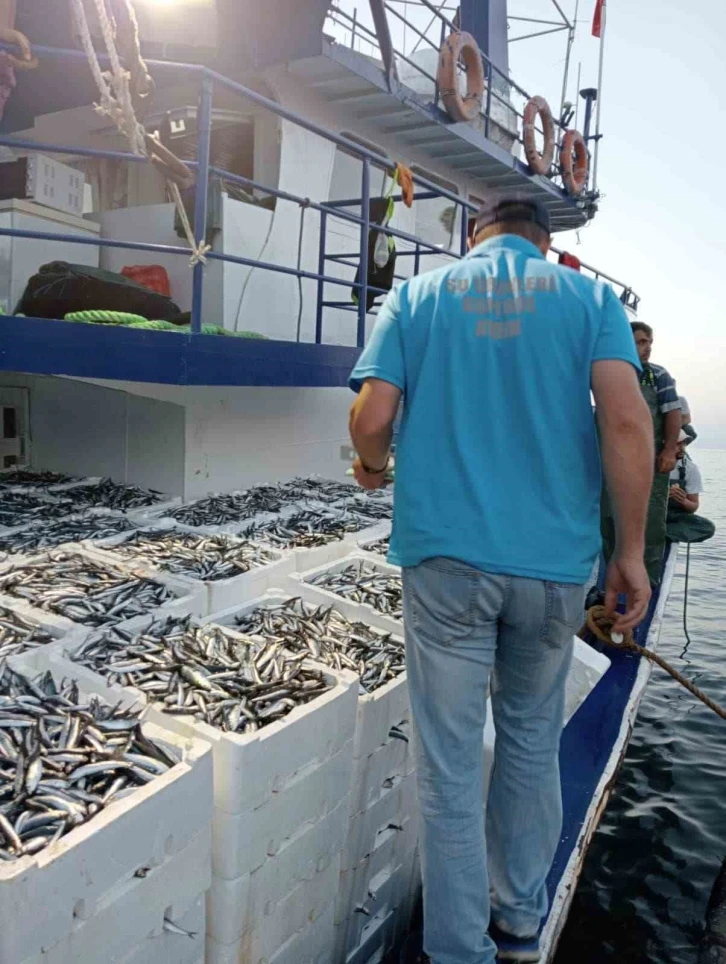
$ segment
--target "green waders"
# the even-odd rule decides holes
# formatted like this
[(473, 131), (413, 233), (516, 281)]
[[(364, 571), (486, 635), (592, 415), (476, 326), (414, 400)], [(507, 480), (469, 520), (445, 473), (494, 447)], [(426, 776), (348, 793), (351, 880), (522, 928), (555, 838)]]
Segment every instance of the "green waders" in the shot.
[[(660, 583), (663, 558), (666, 540), (666, 519), (670, 487), (669, 474), (655, 471), (650, 498), (646, 523), (644, 560), (651, 584), (656, 585)], [(664, 442), (664, 418), (659, 409), (655, 384), (653, 380), (641, 380), (641, 390), (652, 416), (656, 454), (662, 450)], [(608, 492), (604, 485), (601, 503), (601, 531), (603, 542), (603, 551), (606, 561), (609, 562), (615, 550), (615, 522)]]

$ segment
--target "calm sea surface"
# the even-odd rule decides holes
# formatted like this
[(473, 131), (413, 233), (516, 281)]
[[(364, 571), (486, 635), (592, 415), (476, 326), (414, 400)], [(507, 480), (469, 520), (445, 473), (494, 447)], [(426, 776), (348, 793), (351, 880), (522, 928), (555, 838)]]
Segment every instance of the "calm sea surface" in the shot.
[[(710, 890), (726, 851), (726, 723), (698, 702), (656, 666), (640, 709), (631, 744), (611, 801), (590, 848), (580, 884), (555, 964), (605, 964), (694, 964)], [(688, 597), (688, 629), (692, 641), (688, 647), (683, 628), (683, 613), (686, 553), (682, 548), (661, 637), (659, 652), (721, 704), (726, 705), (726, 450), (700, 450), (695, 446), (691, 454), (703, 473), (706, 492), (701, 499), (701, 512), (717, 524), (717, 534), (710, 542), (692, 547)]]

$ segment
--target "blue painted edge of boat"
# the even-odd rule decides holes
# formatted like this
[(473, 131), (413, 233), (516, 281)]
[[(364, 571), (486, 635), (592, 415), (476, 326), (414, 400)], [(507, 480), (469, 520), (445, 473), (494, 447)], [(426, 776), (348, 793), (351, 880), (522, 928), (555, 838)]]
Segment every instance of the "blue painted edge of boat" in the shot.
[(344, 387), (361, 350), (351, 347), (163, 331), (151, 331), (115, 325), (88, 324), (7, 315), (0, 317), (0, 370), (41, 374), (180, 385), (239, 386)]
[[(552, 960), (573, 898), (590, 840), (606, 806), (630, 739), (639, 704), (653, 665), (639, 657), (590, 642), (611, 660), (611, 666), (567, 725), (563, 733), (560, 750), (560, 763), (563, 806), (563, 832), (547, 882), (551, 909), (542, 934), (543, 962)], [(663, 617), (677, 563), (678, 547), (672, 543), (665, 552), (662, 584), (653, 594), (647, 617), (634, 633), (637, 643), (652, 649), (657, 648)]]

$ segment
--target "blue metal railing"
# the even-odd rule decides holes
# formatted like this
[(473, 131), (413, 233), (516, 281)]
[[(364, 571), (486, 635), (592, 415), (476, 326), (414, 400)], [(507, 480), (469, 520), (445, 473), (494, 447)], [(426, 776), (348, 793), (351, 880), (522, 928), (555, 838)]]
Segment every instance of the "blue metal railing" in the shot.
[[(326, 307), (354, 309), (357, 313), (356, 344), (361, 348), (364, 343), (369, 292), (383, 293), (368, 284), (368, 248), (370, 228), (371, 168), (391, 172), (395, 167), (395, 161), (305, 118), (247, 87), (203, 66), (151, 60), (147, 62), (151, 70), (197, 79), (201, 83), (197, 119), (197, 158), (188, 166), (196, 172), (194, 235), (197, 245), (206, 239), (208, 216), (208, 186), (211, 175), (258, 191), (273, 198), (294, 203), (318, 212), (320, 219), (320, 236), (317, 272), (277, 263), (212, 251), (207, 254), (207, 259), (256, 268), (317, 282), (317, 299), (315, 323), (315, 344), (323, 343), (324, 311)], [(228, 91), (338, 146), (362, 162), (360, 198), (333, 202), (317, 202), (214, 166), (211, 161), (211, 141), (214, 95), (218, 87)], [(398, 252), (402, 256), (414, 257), (413, 274), (419, 273), (422, 256), (433, 254), (459, 257), (465, 253), (469, 217), (476, 207), (471, 202), (415, 173), (412, 178), (419, 189), (418, 199), (444, 198), (455, 204), (457, 216), (461, 208), (461, 232), (459, 252), (446, 252), (422, 239), (392, 227), (372, 226), (388, 235), (412, 245), (412, 250)], [(120, 249), (168, 255), (189, 256), (189, 249), (182, 246), (94, 238), (72, 233), (29, 231), (1, 228), (0, 235), (47, 241), (71, 242), (101, 248)], [(79, 157), (101, 158), (140, 164), (145, 159), (128, 152), (87, 148), (38, 142), (0, 135), (0, 144), (24, 152), (33, 151)], [(347, 222), (360, 228), (359, 252), (327, 252), (327, 241), (331, 218)], [(201, 333), (204, 301), (204, 265), (198, 262), (193, 269), (191, 334)], [(39, 46), (34, 48), (36, 55), (43, 59), (86, 61), (81, 51)], [(358, 257), (359, 282), (325, 274), (327, 262), (357, 266), (348, 259)], [(348, 302), (325, 300), (325, 285), (332, 285), (357, 292), (357, 307)], [(353, 206), (360, 207), (360, 215), (345, 209)]]

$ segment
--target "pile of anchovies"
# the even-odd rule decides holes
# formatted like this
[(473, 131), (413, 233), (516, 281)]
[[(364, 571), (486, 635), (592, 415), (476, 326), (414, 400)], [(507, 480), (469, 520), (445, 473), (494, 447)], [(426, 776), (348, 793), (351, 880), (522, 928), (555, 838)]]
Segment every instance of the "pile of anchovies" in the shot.
[(29, 494), (7, 491), (0, 493), (0, 526), (7, 527), (15, 527), (38, 520), (44, 521), (68, 515), (74, 511), (74, 506), (68, 501), (53, 502), (41, 499)]
[(277, 557), (269, 549), (222, 535), (205, 536), (162, 530), (139, 530), (118, 546), (114, 547), (113, 551), (134, 557), (142, 557), (145, 562), (176, 574), (180, 574), (204, 581), (216, 581), (230, 578), (276, 561)]
[(126, 511), (151, 506), (163, 500), (162, 493), (150, 490), (146, 490), (134, 485), (124, 485), (118, 484), (109, 479), (105, 479), (97, 483), (93, 483), (63, 490), (59, 494), (63, 499), (71, 501), (76, 508), (93, 507), (101, 507), (114, 510)]
[(118, 710), (94, 700), (81, 701), (76, 683), (65, 683), (58, 687), (49, 673), (34, 681), (15, 673), (0, 663), (0, 862), (38, 853), (76, 827), (90, 820), (116, 799), (162, 775), (179, 762), (168, 749), (147, 738), (140, 729), (138, 712)]
[(117, 570), (105, 567), (77, 553), (57, 550), (32, 563), (17, 565), (0, 576), (0, 591), (26, 600), (40, 609), (54, 612), (80, 624), (95, 627), (111, 624), (142, 615), (174, 598), (173, 593), (163, 585), (148, 579), (127, 575)]
[(0, 553), (16, 554), (29, 552), (47, 548), (54, 548), (60, 545), (88, 540), (102, 540), (133, 529), (133, 524), (123, 516), (112, 516), (95, 514), (65, 518), (59, 521), (35, 525), (0, 537)]
[(0, 606), (0, 661), (27, 651), (47, 644), (53, 641), (53, 636), (38, 627), (14, 611)]
[(18, 470), (11, 473), (3, 474), (0, 478), (0, 486), (21, 486), (37, 488), (47, 488), (51, 486), (67, 483), (74, 481), (74, 477), (59, 473), (49, 472), (35, 472), (22, 470)]
[(389, 573), (366, 561), (360, 560), (338, 571), (328, 571), (311, 580), (312, 584), (354, 602), (371, 605), (377, 611), (396, 619), (403, 619), (402, 592), (402, 581), (399, 573)]
[(357, 516), (344, 513), (334, 515), (310, 509), (301, 511), (287, 518), (278, 518), (252, 526), (244, 531), (244, 537), (253, 541), (264, 541), (280, 548), (315, 548), (343, 538), (348, 533), (360, 531), (368, 526), (367, 521)]
[(371, 521), (388, 521), (392, 519), (393, 515), (393, 504), (389, 499), (373, 500), (364, 495), (357, 495), (345, 500), (344, 506), (348, 511)]
[(352, 622), (332, 607), (315, 606), (295, 597), (282, 604), (259, 608), (236, 619), (237, 628), (252, 639), (283, 647), (289, 651), (311, 657), (337, 670), (347, 669), (359, 674), (362, 689), (366, 692), (373, 692), (405, 671), (404, 642), (388, 633), (358, 622)]
[(310, 499), (325, 503), (334, 503), (352, 497), (361, 491), (358, 486), (338, 481), (314, 478), (296, 478), (288, 482), (281, 484), (279, 488), (283, 496), (289, 501), (302, 501)]
[(363, 547), (366, 551), (375, 553), (379, 555), (386, 556), (388, 555), (390, 548), (390, 536), (382, 539), (369, 543)]
[(101, 634), (92, 634), (72, 656), (74, 661), (106, 677), (110, 683), (138, 688), (164, 713), (193, 717), (225, 732), (247, 734), (284, 717), (292, 710), (309, 702), (331, 688), (322, 671), (303, 665), (308, 653), (295, 655), (285, 651), (280, 641), (243, 640), (217, 626), (193, 627), (190, 618), (169, 618), (153, 623), (146, 632), (135, 636), (117, 628)]
[(280, 497), (275, 486), (264, 486), (247, 492), (212, 496), (170, 511), (168, 515), (180, 523), (194, 527), (221, 525), (248, 520), (259, 514), (267, 512), (277, 512), (284, 507), (284, 502)]

